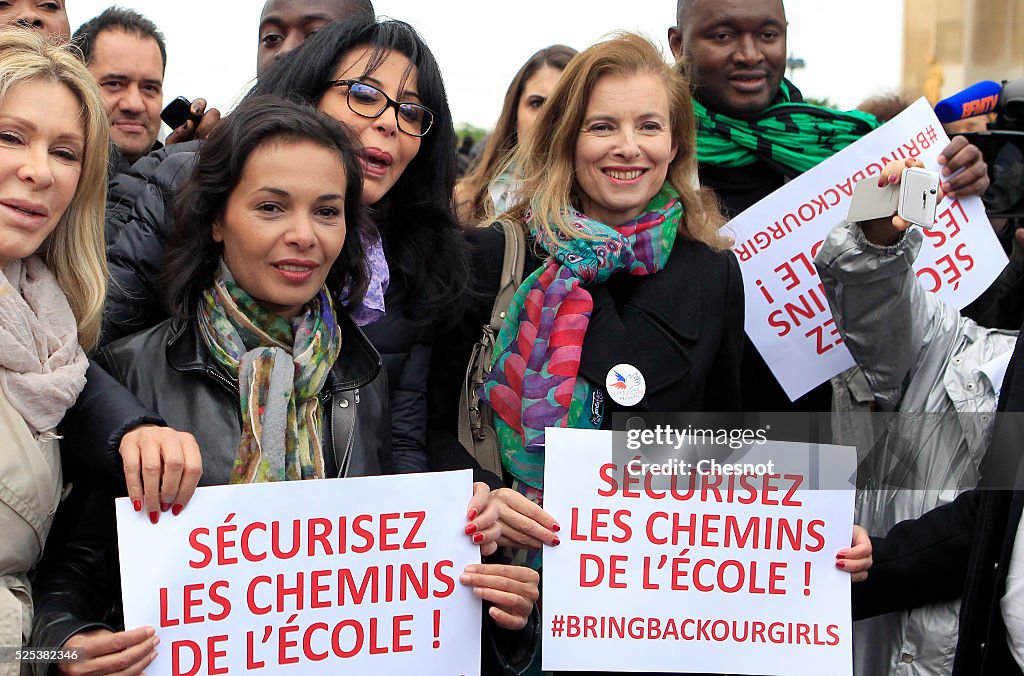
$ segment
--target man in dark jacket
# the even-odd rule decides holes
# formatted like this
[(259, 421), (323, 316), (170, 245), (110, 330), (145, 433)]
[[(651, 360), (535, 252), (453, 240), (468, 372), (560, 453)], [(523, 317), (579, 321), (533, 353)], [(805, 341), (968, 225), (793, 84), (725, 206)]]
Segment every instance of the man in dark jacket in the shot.
[(161, 124), (160, 113), (163, 103), (163, 84), (167, 55), (163, 36), (152, 21), (134, 11), (112, 6), (83, 24), (72, 37), (81, 50), (88, 68), (97, 81), (111, 122), (111, 141), (126, 163), (130, 164), (160, 145), (157, 140)]
[[(730, 219), (762, 199), (808, 168), (790, 166), (772, 153), (772, 144), (764, 138), (755, 151), (741, 149), (730, 140), (733, 129), (756, 130), (753, 122), (775, 117), (769, 108), (777, 103), (804, 103), (800, 90), (783, 78), (787, 54), (786, 41), (787, 22), (782, 0), (677, 0), (676, 25), (668, 29), (668, 39), (674, 56), (681, 61), (695, 85), (698, 155), (700, 181), (718, 194)], [(877, 126), (873, 119), (810, 106), (800, 106), (800, 114), (787, 116), (783, 121), (792, 133), (790, 144), (820, 162)], [(749, 339), (744, 352), (742, 388), (744, 411), (829, 411), (831, 407), (831, 388), (827, 382), (791, 403)], [(946, 178), (942, 186), (947, 194), (982, 195), (988, 187), (987, 169), (979, 150), (958, 137), (942, 152)], [(822, 121), (836, 130), (835, 137), (826, 139), (800, 132), (802, 120), (813, 119), (820, 130)], [(961, 167), (966, 169), (954, 178), (948, 176)]]
[[(1019, 620), (1024, 600), (1019, 597), (1019, 580), (1024, 562), (1020, 552), (1014, 558), (1014, 549), (1024, 507), (1024, 466), (1020, 462), (1020, 440), (1024, 431), (1024, 342), (1019, 339), (1003, 382), (993, 443), (985, 457), (982, 486), (961, 495), (953, 502), (895, 526), (885, 537), (872, 538), (874, 563), (865, 582), (853, 586), (853, 614), (858, 619), (961, 597), (958, 644), (951, 676), (1022, 676), (1022, 639)], [(1018, 581), (1007, 598), (1007, 580), (1012, 574)], [(1006, 610), (1012, 608), (1011, 621), (1008, 627)], [(1016, 656), (1008, 640), (1016, 645)]]

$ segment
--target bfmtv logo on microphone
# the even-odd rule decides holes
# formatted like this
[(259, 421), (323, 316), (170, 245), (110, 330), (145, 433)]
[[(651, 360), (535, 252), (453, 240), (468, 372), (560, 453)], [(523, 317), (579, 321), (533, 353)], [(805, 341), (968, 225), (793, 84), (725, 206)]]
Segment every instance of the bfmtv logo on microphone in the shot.
[(975, 116), (995, 112), (998, 106), (1002, 86), (994, 81), (982, 81), (958, 93), (939, 102), (935, 107), (935, 113), (939, 121), (943, 124)]

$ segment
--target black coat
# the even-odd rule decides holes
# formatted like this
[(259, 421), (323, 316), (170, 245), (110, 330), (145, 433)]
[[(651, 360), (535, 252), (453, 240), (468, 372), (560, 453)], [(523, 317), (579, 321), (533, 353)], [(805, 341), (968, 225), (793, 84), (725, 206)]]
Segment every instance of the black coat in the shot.
[(171, 200), (175, 191), (191, 173), (199, 141), (168, 146), (141, 158), (127, 172), (115, 175), (109, 183), (105, 216), (107, 256), (111, 282), (108, 286), (102, 329), (102, 341), (109, 342), (152, 326), (168, 316), (160, 304), (157, 292), (166, 239), (172, 228)]
[(362, 329), (381, 356), (388, 376), (395, 467), (397, 472), (402, 473), (427, 471), (429, 467), (426, 449), (428, 372), (434, 331), (431, 326), (412, 322), (405, 314), (403, 296), (400, 291), (403, 281), (396, 277), (385, 295), (386, 316)]
[(1024, 342), (1019, 339), (1003, 382), (994, 439), (982, 467), (982, 481), (979, 488), (961, 494), (955, 501), (930, 511), (918, 518), (899, 523), (882, 538), (872, 538), (874, 563), (865, 582), (853, 585), (853, 612), (856, 619), (961, 597), (958, 643), (951, 676), (1023, 676), (1009, 650), (1000, 604), (1005, 588), (1014, 542), (1024, 507), (1024, 466), (1020, 462), (1020, 443), (1024, 430), (1020, 412), (1024, 411)]
[[(241, 417), (236, 384), (213, 361), (194, 322), (174, 319), (101, 348), (98, 358), (111, 374), (173, 427), (193, 433), (200, 445), (204, 468), (201, 485), (228, 484), (241, 430)], [(92, 628), (121, 626), (119, 579), (111, 478), (102, 476), (100, 482), (81, 480), (59, 510), (34, 581), (36, 611), (33, 622), (33, 645), (61, 646), (71, 635)], [(321, 394), (325, 409), (324, 449), (329, 475), (357, 476), (389, 473), (392, 468), (386, 382), (379, 356), (355, 325), (341, 319), (344, 347)], [(107, 387), (77, 404), (63, 444), (74, 457), (87, 458), (89, 449), (104, 449), (101, 463), (111, 475), (119, 474), (120, 460), (107, 437), (111, 427), (125, 417), (125, 407), (117, 398), (101, 396), (108, 391), (116, 395), (124, 388)], [(112, 378), (93, 364), (89, 374), (101, 381)]]
[[(634, 407), (626, 408), (605, 397), (604, 428), (611, 429), (614, 412), (653, 412), (740, 411), (740, 364), (744, 335), (743, 288), (737, 261), (730, 252), (715, 252), (707, 246), (679, 237), (664, 269), (651, 276), (614, 275), (610, 280), (590, 289), (595, 305), (582, 348), (580, 374), (602, 390), (610, 368), (624, 362), (637, 367), (646, 379), (646, 396)], [(489, 319), (498, 286), (504, 251), (504, 237), (496, 227), (469, 230), (475, 289), (474, 299), (459, 326), (437, 339), (431, 370), (431, 427), (456, 433), (458, 392), (472, 346), (480, 338), (482, 327)], [(524, 277), (542, 263), (536, 256), (528, 257)]]
[[(745, 338), (741, 377), (742, 384), (743, 410), (750, 413), (761, 412), (830, 412), (832, 404), (832, 388), (829, 382), (821, 384), (792, 403), (753, 343)], [(718, 195), (728, 218), (733, 218), (783, 186), (787, 180), (794, 178), (798, 172), (785, 174), (759, 160), (749, 165), (741, 167), (718, 167), (708, 164), (700, 164), (698, 170), (702, 186), (710, 188)], [(795, 101), (803, 101), (802, 96), (796, 88), (791, 86)]]

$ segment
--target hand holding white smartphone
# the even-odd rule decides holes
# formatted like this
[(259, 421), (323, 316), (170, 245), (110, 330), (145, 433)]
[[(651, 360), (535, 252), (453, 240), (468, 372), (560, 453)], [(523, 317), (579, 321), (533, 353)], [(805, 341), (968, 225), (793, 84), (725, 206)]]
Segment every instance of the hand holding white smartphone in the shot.
[(900, 185), (900, 196), (897, 214), (906, 221), (919, 225), (926, 228), (931, 228), (935, 220), (939, 189), (939, 173), (915, 167), (903, 169)]
[(847, 222), (860, 222), (897, 215), (909, 222), (929, 229), (934, 223), (939, 193), (939, 173), (915, 167), (910, 167), (903, 170), (899, 184), (889, 184), (879, 187), (874, 177), (861, 180), (855, 186), (847, 218)]

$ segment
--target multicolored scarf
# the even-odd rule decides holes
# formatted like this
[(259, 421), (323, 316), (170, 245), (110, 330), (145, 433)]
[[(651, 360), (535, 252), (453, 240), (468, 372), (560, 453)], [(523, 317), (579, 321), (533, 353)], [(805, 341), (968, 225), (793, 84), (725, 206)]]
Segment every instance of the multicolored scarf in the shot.
[(697, 146), (699, 163), (723, 167), (746, 166), (760, 159), (782, 174), (793, 176), (803, 173), (859, 139), (881, 124), (873, 115), (860, 111), (843, 112), (802, 102), (802, 97), (794, 85), (783, 79), (778, 94), (772, 104), (753, 119), (738, 119), (710, 110), (694, 99), (694, 108), (697, 120)]
[(204, 292), (198, 318), (201, 333), (212, 355), (238, 383), (242, 418), (242, 431), (230, 483), (239, 483), (324, 478), (321, 434), (323, 411), (318, 396), (341, 349), (341, 333), (336, 321), (330, 295), (325, 288), (295, 317), (289, 320), (268, 311), (239, 286), (222, 261), (213, 287)]
[(547, 263), (526, 279), (516, 293), (495, 344), (493, 369), (481, 389), (481, 397), (497, 412), (496, 425), (505, 468), (518, 480), (540, 490), (543, 484), (544, 427), (592, 427), (594, 422), (584, 413), (595, 395), (593, 385), (578, 376), (583, 342), (593, 307), (592, 296), (586, 287), (603, 283), (614, 274), (651, 275), (663, 268), (671, 252), (684, 209), (678, 193), (667, 181), (639, 217), (613, 228), (568, 208), (563, 217), (583, 238), (560, 237), (555, 243), (531, 228), (540, 245), (552, 256)]

